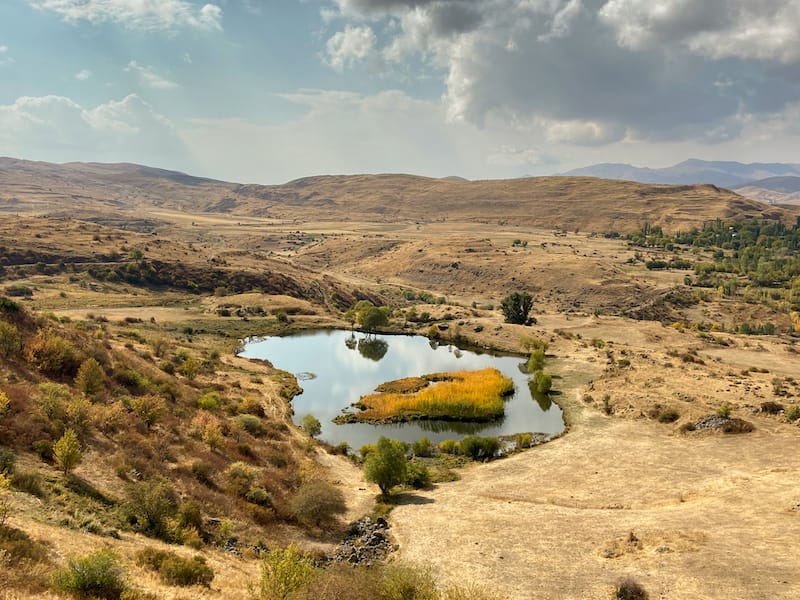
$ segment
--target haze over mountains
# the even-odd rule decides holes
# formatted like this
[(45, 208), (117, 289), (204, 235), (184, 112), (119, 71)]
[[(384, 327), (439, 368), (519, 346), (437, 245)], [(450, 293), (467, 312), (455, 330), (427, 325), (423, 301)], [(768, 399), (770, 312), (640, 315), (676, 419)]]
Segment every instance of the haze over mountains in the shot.
[(611, 179), (620, 179), (645, 183), (670, 184), (711, 184), (731, 189), (776, 176), (793, 176), (800, 177), (800, 164), (780, 163), (754, 163), (746, 164), (733, 161), (707, 161), (696, 159), (690, 159), (666, 168), (643, 168), (621, 163), (610, 163), (598, 164), (572, 170), (564, 174), (570, 176), (587, 176)]
[(621, 163), (610, 163), (598, 164), (572, 170), (564, 174), (568, 176), (587, 176), (650, 183), (679, 185), (684, 184), (711, 184), (730, 189), (749, 198), (768, 203), (800, 203), (800, 164), (782, 163), (754, 163), (746, 164), (733, 161), (707, 161), (695, 159), (690, 159), (669, 167), (663, 168), (643, 168)]
[(97, 213), (156, 217), (160, 211), (202, 212), (284, 220), (323, 219), (333, 221), (391, 221), (428, 222), (432, 221), (493, 222), (536, 227), (599, 232), (632, 231), (647, 223), (662, 225), (667, 230), (689, 229), (714, 218), (739, 219), (749, 218), (794, 220), (793, 212), (755, 202), (711, 185), (670, 186), (584, 177), (546, 177), (476, 181), (431, 178), (399, 174), (306, 177), (280, 185), (244, 185), (190, 176), (182, 173), (129, 164), (69, 163), (63, 165), (0, 158), (0, 211), (98, 219)]

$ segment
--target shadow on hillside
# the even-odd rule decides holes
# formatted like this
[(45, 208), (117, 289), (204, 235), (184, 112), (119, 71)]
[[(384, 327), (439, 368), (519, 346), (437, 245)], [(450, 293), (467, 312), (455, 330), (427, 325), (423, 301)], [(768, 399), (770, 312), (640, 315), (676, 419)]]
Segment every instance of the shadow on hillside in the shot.
[(411, 493), (404, 493), (397, 497), (396, 505), (420, 505), (429, 504), (434, 502), (434, 500), (430, 498)]

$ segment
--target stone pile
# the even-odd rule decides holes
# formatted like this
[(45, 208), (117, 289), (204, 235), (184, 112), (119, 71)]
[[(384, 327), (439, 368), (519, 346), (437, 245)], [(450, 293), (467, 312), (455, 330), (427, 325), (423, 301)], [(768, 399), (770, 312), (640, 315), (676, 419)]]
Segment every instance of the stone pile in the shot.
[(384, 518), (373, 520), (369, 517), (364, 517), (353, 525), (348, 535), (331, 557), (332, 561), (368, 566), (384, 560), (390, 552), (395, 551), (398, 547), (390, 542), (388, 535), (388, 524)]

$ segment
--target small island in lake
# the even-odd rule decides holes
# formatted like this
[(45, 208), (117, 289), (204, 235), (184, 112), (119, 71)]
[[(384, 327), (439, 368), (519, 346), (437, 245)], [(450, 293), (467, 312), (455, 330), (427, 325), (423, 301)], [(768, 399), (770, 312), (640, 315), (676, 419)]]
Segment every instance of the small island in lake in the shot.
[(362, 397), (353, 405), (360, 412), (343, 414), (334, 420), (338, 423), (363, 422), (379, 423), (402, 422), (412, 420), (439, 420), (484, 422), (501, 418), (504, 413), (504, 398), (514, 393), (514, 382), (493, 367), (479, 370), (429, 374), (418, 377), (410, 377), (384, 383), (376, 388), (376, 392)]

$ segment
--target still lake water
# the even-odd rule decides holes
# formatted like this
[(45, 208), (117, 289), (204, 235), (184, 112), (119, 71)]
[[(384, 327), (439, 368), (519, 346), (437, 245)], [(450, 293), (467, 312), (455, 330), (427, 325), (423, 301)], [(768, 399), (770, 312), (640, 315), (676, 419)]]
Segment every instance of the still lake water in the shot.
[[(341, 330), (325, 330), (280, 337), (256, 338), (246, 341), (241, 357), (268, 360), (277, 368), (293, 373), (304, 391), (293, 399), (294, 421), (299, 424), (304, 415), (311, 414), (320, 420), (322, 427), (320, 438), (332, 444), (346, 442), (355, 450), (366, 444), (374, 444), (381, 435), (411, 443), (425, 436), (437, 443), (445, 439), (458, 439), (468, 434), (495, 436), (525, 432), (560, 433), (564, 427), (561, 409), (546, 398), (533, 399), (528, 386), (529, 376), (518, 369), (523, 358), (479, 353), (445, 344), (439, 345), (421, 336), (387, 335), (369, 335)], [(400, 424), (377, 425), (362, 423), (335, 424), (332, 420), (344, 411), (352, 412), (351, 404), (386, 381), (444, 371), (481, 369), (493, 366), (515, 381), (515, 393), (507, 399), (504, 419), (488, 423), (470, 423), (435, 421), (418, 421)]]

